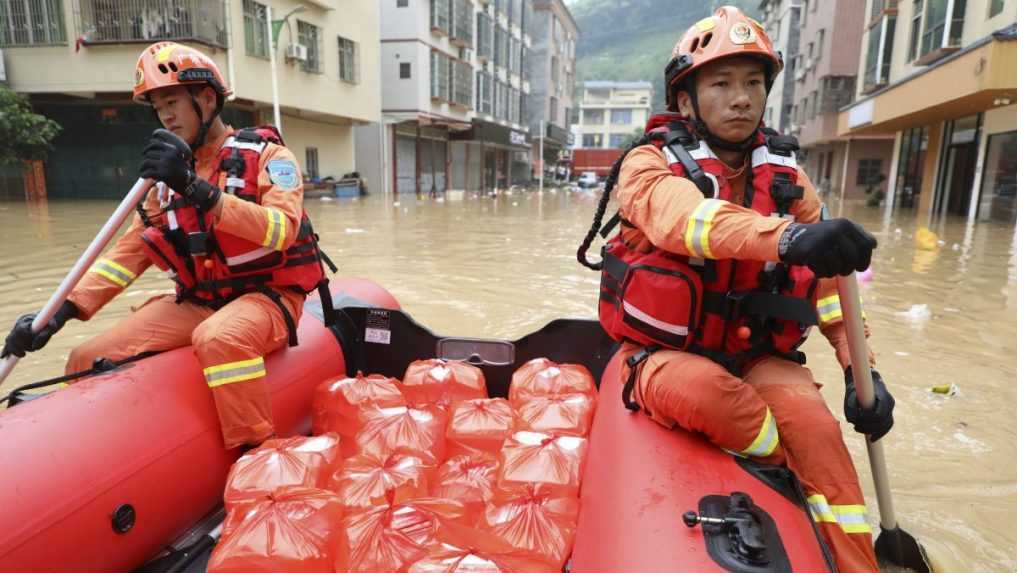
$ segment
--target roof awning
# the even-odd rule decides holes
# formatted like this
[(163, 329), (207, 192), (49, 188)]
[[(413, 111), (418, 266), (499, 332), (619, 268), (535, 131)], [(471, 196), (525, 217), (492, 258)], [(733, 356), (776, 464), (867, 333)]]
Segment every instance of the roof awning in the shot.
[(987, 37), (927, 68), (858, 101), (841, 111), (838, 118), (838, 135), (843, 136), (892, 134), (900, 130), (960, 117), (987, 110), (999, 105), (1017, 104), (1017, 66), (1012, 65), (1017, 59), (1017, 43), (1007, 30)]

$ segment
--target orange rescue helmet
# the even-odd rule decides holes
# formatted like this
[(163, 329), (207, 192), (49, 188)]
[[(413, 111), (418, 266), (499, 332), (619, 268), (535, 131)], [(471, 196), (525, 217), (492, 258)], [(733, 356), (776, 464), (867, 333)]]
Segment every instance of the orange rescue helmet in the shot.
[(742, 56), (756, 57), (766, 64), (768, 92), (776, 76), (784, 67), (782, 55), (773, 48), (773, 44), (759, 23), (745, 14), (738, 8), (730, 6), (722, 6), (711, 16), (701, 20), (689, 28), (675, 47), (665, 72), (666, 99), (669, 111), (678, 111), (675, 93), (681, 89), (682, 83), (704, 65), (721, 59)]
[(232, 94), (220, 71), (212, 59), (196, 49), (173, 42), (162, 41), (152, 44), (143, 50), (138, 59), (136, 66), (133, 94), (133, 99), (140, 103), (148, 103), (148, 92), (165, 87), (179, 85), (209, 85), (214, 89), (222, 102)]

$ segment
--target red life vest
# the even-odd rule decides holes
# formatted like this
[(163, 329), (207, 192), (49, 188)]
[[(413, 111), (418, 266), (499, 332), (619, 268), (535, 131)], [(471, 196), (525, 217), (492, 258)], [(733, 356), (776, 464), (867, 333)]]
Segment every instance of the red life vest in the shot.
[[(817, 324), (815, 308), (817, 279), (807, 267), (743, 260), (686, 257), (654, 248), (645, 253), (630, 247), (619, 233), (604, 246), (599, 317), (606, 332), (618, 341), (629, 340), (645, 346), (671, 348), (704, 354), (736, 373), (748, 362), (766, 354), (781, 354), (804, 362), (804, 356), (797, 352), (811, 326)], [(796, 143), (793, 138), (762, 129), (751, 153), (752, 169), (743, 205), (763, 215), (791, 218), (791, 204), (803, 196), (803, 188), (797, 185)], [(691, 179), (707, 199), (730, 200), (733, 189), (723, 176), (723, 165), (704, 141), (696, 140), (687, 124), (676, 114), (662, 114), (652, 117), (646, 129), (651, 142), (663, 150), (674, 175)], [(707, 230), (706, 222), (686, 237), (704, 248)]]
[[(165, 225), (154, 226), (139, 204), (139, 211), (147, 227), (141, 237), (147, 255), (157, 267), (168, 272), (176, 283), (178, 300), (186, 300), (217, 308), (248, 292), (263, 292), (278, 303), (278, 295), (273, 289), (287, 289), (308, 293), (326, 283), (322, 260), (328, 261), (318, 249), (316, 236), (306, 213), (302, 213), (296, 241), (284, 251), (277, 250), (283, 240), (284, 216), (279, 210), (271, 213), (277, 216), (264, 245), (215, 229), (212, 215), (202, 211), (179, 194), (170, 194), (171, 198), (164, 207)], [(218, 165), (210, 180), (225, 192), (260, 205), (262, 199), (258, 181), (261, 154), (269, 144), (284, 145), (278, 132), (272, 125), (239, 130), (227, 138), (218, 153)]]

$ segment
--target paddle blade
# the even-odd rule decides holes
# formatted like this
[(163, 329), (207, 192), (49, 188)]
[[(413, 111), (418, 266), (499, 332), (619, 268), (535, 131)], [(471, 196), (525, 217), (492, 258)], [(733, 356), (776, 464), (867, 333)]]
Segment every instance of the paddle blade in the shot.
[(905, 567), (919, 573), (932, 573), (928, 557), (925, 550), (914, 537), (898, 527), (890, 530), (882, 530), (875, 542), (875, 552), (880, 562), (888, 562), (901, 567)]

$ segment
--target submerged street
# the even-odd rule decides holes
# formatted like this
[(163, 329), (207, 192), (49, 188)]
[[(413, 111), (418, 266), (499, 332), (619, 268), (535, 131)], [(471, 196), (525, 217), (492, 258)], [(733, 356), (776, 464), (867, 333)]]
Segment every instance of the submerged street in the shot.
[[(1017, 360), (1011, 346), (1017, 335), (1017, 236), (1012, 225), (988, 221), (969, 226), (962, 218), (932, 225), (936, 238), (919, 232), (914, 215), (905, 210), (887, 221), (882, 210), (851, 204), (842, 213), (866, 226), (879, 240), (870, 280), (861, 284), (879, 370), (897, 399), (896, 425), (884, 442), (899, 522), (926, 545), (941, 571), (1005, 571), (1017, 568), (1011, 548), (1017, 546), (1017, 535), (1008, 517), (1017, 511), (1017, 477), (1012, 459), (1016, 432), (1007, 405), (1017, 402)], [(371, 278), (392, 291), (408, 314), (438, 334), (515, 339), (558, 317), (595, 317), (599, 276), (576, 263), (575, 251), (592, 218), (598, 193), (549, 188), (542, 193), (516, 190), (493, 197), (455, 191), (434, 199), (371, 196), (358, 200), (305, 200), (323, 247), (340, 268), (339, 275)], [(0, 321), (11, 324), (18, 315), (39, 309), (115, 206), (113, 201), (54, 201), (36, 206), (19, 201), (0, 203), (0, 242), (5, 248), (0, 274)], [(89, 323), (71, 322), (43, 351), (26, 356), (2, 389), (62, 374), (69, 349), (108, 327), (154, 293), (169, 291), (170, 281), (153, 268)], [(832, 351), (818, 331), (804, 348), (832, 412), (842, 421), (843, 385)], [(862, 438), (842, 423), (875, 524), (878, 515)], [(956, 385), (945, 394), (931, 391), (934, 386)]]

